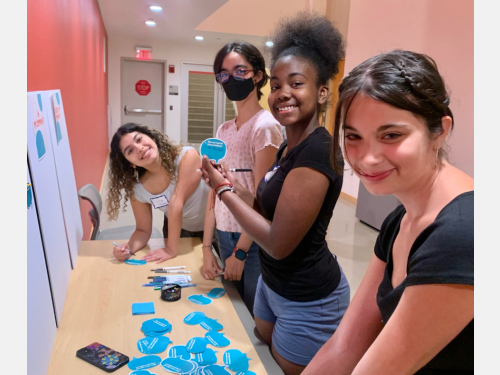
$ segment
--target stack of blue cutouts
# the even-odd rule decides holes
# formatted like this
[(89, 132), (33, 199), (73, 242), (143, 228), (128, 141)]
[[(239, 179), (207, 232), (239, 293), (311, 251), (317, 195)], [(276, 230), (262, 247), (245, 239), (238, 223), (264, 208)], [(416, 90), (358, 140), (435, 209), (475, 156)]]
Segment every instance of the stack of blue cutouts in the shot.
[(145, 321), (142, 325), (141, 329), (146, 336), (151, 336), (156, 337), (165, 335), (167, 333), (171, 332), (172, 326), (168, 321), (162, 318), (156, 318)]
[(216, 319), (212, 319), (205, 316), (204, 312), (194, 312), (187, 315), (184, 319), (184, 323), (191, 325), (195, 325), (199, 324), (202, 327), (208, 331), (219, 331), (223, 329), (223, 327)]
[(217, 299), (225, 295), (226, 291), (222, 288), (213, 288), (206, 296), (202, 294), (200, 295), (192, 295), (188, 297), (188, 300), (196, 304), (201, 305), (207, 305), (211, 303), (212, 303), (212, 299)]
[(224, 363), (226, 364), (231, 371), (247, 371), (249, 367), (249, 363), (248, 363), (251, 358), (248, 358), (246, 354), (236, 349), (229, 349), (224, 353), (223, 358)]

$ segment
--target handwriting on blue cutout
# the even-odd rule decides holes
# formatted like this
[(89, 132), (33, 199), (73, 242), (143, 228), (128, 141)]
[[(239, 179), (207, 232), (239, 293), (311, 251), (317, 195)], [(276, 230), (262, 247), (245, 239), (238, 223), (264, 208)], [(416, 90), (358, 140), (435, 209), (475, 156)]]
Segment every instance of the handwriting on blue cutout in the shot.
[(202, 295), (192, 295), (188, 297), (188, 300), (196, 304), (201, 305), (207, 305), (213, 302), (212, 301), (212, 300)]
[(224, 347), (229, 345), (230, 344), (230, 340), (225, 337), (224, 338), (224, 333), (222, 333), (215, 331), (210, 331), (205, 334), (205, 337), (209, 343), (213, 346), (218, 347)]
[(205, 155), (211, 160), (213, 160), (217, 163), (225, 157), (227, 151), (227, 147), (224, 141), (214, 138), (209, 138), (202, 142), (200, 149), (200, 153), (202, 156)]
[(181, 374), (185, 374), (194, 372), (198, 368), (198, 364), (196, 362), (185, 360), (181, 358), (169, 358), (171, 357), (165, 359), (161, 362), (161, 366), (167, 371)]
[(191, 339), (190, 339), (186, 345), (186, 348), (188, 352), (193, 353), (201, 353), (205, 351), (207, 346), (208, 342), (204, 337), (195, 337)]
[(187, 360), (191, 359), (191, 355), (192, 354), (187, 351), (186, 346), (180, 345), (175, 345), (177, 346), (173, 346), (170, 348), (168, 353), (169, 357), (174, 358), (179, 357), (185, 360)]
[(199, 324), (201, 320), (205, 317), (205, 314), (202, 312), (193, 312), (189, 314), (184, 318), (184, 323), (185, 323), (189, 325), (195, 325)]
[(134, 357), (133, 358), (128, 364), (128, 367), (133, 370), (138, 370), (150, 368), (154, 367), (161, 363), (161, 359), (159, 356), (155, 355), (149, 355), (147, 356), (142, 357), (138, 358)]
[(222, 288), (213, 288), (208, 294), (207, 292), (207, 296), (214, 299), (217, 299), (225, 295), (226, 293), (224, 289)]

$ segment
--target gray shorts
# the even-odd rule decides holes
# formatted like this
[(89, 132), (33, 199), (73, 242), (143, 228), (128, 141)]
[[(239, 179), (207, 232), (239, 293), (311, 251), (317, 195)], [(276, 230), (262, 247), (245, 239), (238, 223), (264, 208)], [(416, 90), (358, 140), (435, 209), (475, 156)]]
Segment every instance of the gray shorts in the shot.
[(337, 288), (328, 296), (320, 300), (309, 302), (295, 302), (284, 298), (272, 291), (262, 280), (262, 276), (259, 277), (254, 305), (254, 315), (263, 320), (275, 324), (272, 336), (272, 343), (279, 354), (288, 361), (302, 366), (306, 366), (323, 345), (329, 340), (337, 328), (350, 302), (350, 286), (341, 268), (341, 280)]

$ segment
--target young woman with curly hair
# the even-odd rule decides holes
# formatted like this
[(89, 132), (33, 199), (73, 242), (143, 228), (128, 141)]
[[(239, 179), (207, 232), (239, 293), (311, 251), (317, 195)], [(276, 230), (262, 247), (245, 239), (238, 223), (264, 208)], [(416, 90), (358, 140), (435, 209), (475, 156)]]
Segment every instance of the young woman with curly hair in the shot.
[(319, 125), (318, 114), (328, 99), (328, 80), (338, 73), (338, 64), (344, 53), (341, 33), (324, 17), (301, 12), (296, 17), (281, 22), (272, 38), (274, 45), (271, 50), (271, 69), (269, 106), (274, 117), (286, 130), (287, 140), (282, 143), (271, 167), (258, 185), (256, 198), (236, 180), (223, 164), (221, 174), (204, 156), (202, 167), (203, 178), (214, 188), (223, 183), (233, 183), (236, 194), (231, 193), (227, 186), (218, 187), (217, 193), (243, 229), (258, 245), (262, 273), (258, 283), (254, 306), (256, 328), (264, 340), (270, 345), (273, 356), (286, 374), (299, 374), (337, 328), (349, 303), (350, 295), (349, 285), (335, 257), (329, 250), (325, 235), (342, 186), (343, 173), (341, 164), (335, 168), (330, 164), (330, 157), (332, 138), (326, 129)]
[(129, 123), (120, 127), (112, 138), (109, 167), (110, 181), (107, 202), (107, 211), (111, 220), (117, 220), (123, 191), (125, 202), (124, 211), (129, 198), (136, 222), (136, 229), (128, 242), (113, 248), (113, 254), (120, 262), (128, 259), (130, 255), (144, 247), (150, 238), (152, 230), (152, 209), (159, 209), (165, 213), (163, 232), (164, 238), (168, 238), (166, 247), (152, 251), (141, 259), (145, 260), (161, 262), (177, 256), (179, 237), (203, 237), (203, 228), (206, 203), (209, 189), (199, 178), (195, 171), (200, 165), (200, 156), (196, 150), (191, 147), (184, 147), (173, 144), (166, 136), (151, 128), (133, 123)]

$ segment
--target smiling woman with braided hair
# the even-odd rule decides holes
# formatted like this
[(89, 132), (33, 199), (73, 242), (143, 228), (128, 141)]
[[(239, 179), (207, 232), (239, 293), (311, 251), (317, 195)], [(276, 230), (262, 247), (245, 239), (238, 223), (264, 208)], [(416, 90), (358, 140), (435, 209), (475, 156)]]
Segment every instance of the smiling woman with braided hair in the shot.
[(377, 195), (393, 194), (403, 203), (385, 219), (375, 245), (375, 253), (361, 284), (336, 332), (311, 361), (303, 374), (473, 374), (474, 357), (474, 180), (448, 163), (443, 145), (455, 122), (449, 106), (449, 97), (435, 63), (429, 56), (407, 51), (396, 50), (367, 60), (351, 71), (339, 87), (339, 101), (337, 105), (334, 150), (339, 150), (339, 137), (344, 146), (344, 157), (370, 193)]

